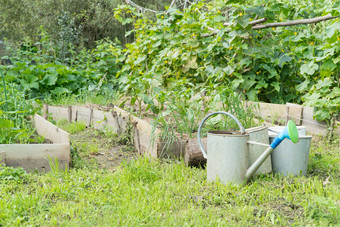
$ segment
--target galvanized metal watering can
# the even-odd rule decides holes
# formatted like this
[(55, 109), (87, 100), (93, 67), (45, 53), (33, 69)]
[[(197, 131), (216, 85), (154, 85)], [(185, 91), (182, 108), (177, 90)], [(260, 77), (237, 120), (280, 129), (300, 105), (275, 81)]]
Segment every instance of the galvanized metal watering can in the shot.
[[(286, 138), (290, 139), (294, 143), (298, 142), (298, 131), (293, 121), (289, 121), (286, 127), (273, 141), (270, 145), (263, 144), (252, 141), (249, 140), (249, 133), (247, 133), (240, 121), (233, 115), (227, 112), (219, 111), (220, 112), (215, 112), (208, 115), (203, 119), (198, 129), (198, 139), (199, 145), (204, 157), (207, 158), (207, 177), (209, 181), (214, 181), (217, 177), (224, 183), (232, 182), (240, 184), (250, 179), (250, 178), (264, 162), (277, 146)], [(201, 130), (206, 120), (210, 117), (219, 114), (223, 114), (229, 116), (236, 122), (240, 129), (240, 132), (234, 132), (212, 131), (208, 132), (207, 141), (207, 145), (208, 155), (205, 151), (201, 142)], [(266, 150), (248, 167), (249, 151), (249, 144), (255, 144), (268, 146)]]

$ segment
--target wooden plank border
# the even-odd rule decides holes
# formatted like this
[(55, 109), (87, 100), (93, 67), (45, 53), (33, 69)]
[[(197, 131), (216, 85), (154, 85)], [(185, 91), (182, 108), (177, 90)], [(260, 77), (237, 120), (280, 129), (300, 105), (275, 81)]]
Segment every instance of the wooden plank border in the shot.
[[(85, 121), (89, 127), (91, 125), (96, 129), (101, 129), (105, 127), (109, 127), (113, 130), (119, 134), (124, 133), (128, 133), (133, 139), (134, 146), (137, 151), (141, 154), (148, 155), (152, 157), (160, 157), (163, 150), (159, 148), (161, 131), (150, 124), (144, 120), (134, 116), (128, 112), (120, 108), (115, 106), (111, 109), (107, 111), (103, 111), (95, 109), (82, 106), (73, 106), (69, 108), (73, 111), (71, 111), (71, 116), (70, 121)], [(44, 107), (52, 117), (52, 118), (57, 115), (55, 114), (61, 111), (57, 108), (67, 109), (63, 107), (51, 106)]]
[(69, 135), (70, 134), (65, 131), (59, 128), (43, 118), (37, 114), (35, 114), (34, 117), (34, 123), (37, 133), (42, 136), (52, 141), (53, 143), (68, 144), (70, 143)]
[(6, 152), (2, 150), (0, 150), (0, 168), (1, 166), (2, 165), (6, 165)]
[(50, 161), (53, 165), (57, 161), (59, 169), (64, 169), (69, 167), (70, 159), (70, 143), (69, 134), (51, 123), (39, 115), (36, 114), (34, 117), (34, 124), (38, 134), (45, 137), (53, 142), (53, 144), (0, 144), (0, 151), (5, 151), (5, 165), (13, 167), (21, 167), (27, 171), (30, 172), (37, 170), (40, 171), (51, 171)]
[(23, 167), (26, 171), (31, 172), (36, 170), (41, 171), (51, 171), (50, 160), (53, 164), (56, 158), (59, 165), (59, 169), (64, 169), (69, 167), (70, 157), (70, 144), (6, 144), (4, 145), (0, 145), (0, 149), (6, 151), (6, 165), (13, 167)]
[[(289, 120), (293, 120), (297, 125), (301, 126), (305, 126), (307, 131), (311, 134), (316, 135), (325, 135), (327, 131), (328, 126), (327, 126), (326, 122), (319, 122), (313, 118), (314, 108), (306, 106), (291, 103), (283, 104), (275, 104), (256, 102), (247, 102), (247, 104), (252, 104), (259, 105), (260, 109), (258, 114), (259, 114), (263, 117), (265, 121), (270, 122), (276, 122), (279, 120), (286, 123)], [(340, 122), (336, 120), (336, 126), (335, 133), (340, 135)]]

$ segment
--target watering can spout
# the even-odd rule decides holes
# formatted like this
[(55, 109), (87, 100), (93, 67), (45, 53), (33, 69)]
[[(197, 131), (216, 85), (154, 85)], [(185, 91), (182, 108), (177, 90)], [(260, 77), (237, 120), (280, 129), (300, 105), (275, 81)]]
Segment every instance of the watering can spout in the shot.
[(274, 150), (285, 138), (290, 139), (293, 143), (297, 143), (299, 138), (299, 136), (298, 131), (294, 122), (290, 120), (285, 128), (280, 134), (275, 137), (273, 141), (270, 145), (261, 155), (248, 169), (245, 175), (245, 179), (247, 182), (250, 178)]

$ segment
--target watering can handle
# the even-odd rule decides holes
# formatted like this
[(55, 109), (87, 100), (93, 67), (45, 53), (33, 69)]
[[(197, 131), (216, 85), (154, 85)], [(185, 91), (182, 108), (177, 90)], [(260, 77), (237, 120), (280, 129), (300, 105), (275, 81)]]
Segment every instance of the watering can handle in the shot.
[(227, 112), (221, 111), (217, 111), (219, 112), (214, 112), (209, 114), (204, 118), (199, 126), (198, 131), (198, 142), (201, 150), (204, 157), (205, 158), (207, 158), (207, 153), (205, 152), (201, 142), (201, 130), (206, 120), (210, 117), (214, 115), (221, 114), (222, 114), (226, 115), (230, 117), (236, 122), (239, 127), (241, 131), (241, 134), (245, 134), (246, 133), (244, 128), (243, 126), (237, 118), (233, 115)]

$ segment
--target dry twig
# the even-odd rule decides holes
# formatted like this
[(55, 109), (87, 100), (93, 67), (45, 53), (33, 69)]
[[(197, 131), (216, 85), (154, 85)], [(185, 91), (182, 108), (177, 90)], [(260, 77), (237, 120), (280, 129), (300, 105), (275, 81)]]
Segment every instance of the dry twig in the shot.
[(304, 19), (293, 21), (286, 22), (282, 22), (270, 23), (262, 25), (253, 26), (252, 29), (256, 30), (258, 29), (262, 29), (274, 27), (278, 27), (293, 26), (303, 24), (309, 24), (318, 23), (324, 21), (334, 19), (339, 17), (337, 16), (333, 16), (329, 14), (325, 16), (308, 19)]
[[(333, 16), (329, 14), (325, 16), (308, 19), (304, 19), (286, 22), (278, 22), (259, 25), (260, 24), (267, 21), (267, 18), (263, 18), (249, 22), (250, 25), (253, 25), (252, 29), (255, 30), (270, 28), (275, 27), (280, 27), (293, 26), (303, 24), (312, 24), (317, 23), (328, 20), (334, 19), (340, 17), (338, 16)], [(201, 37), (207, 37), (216, 35), (220, 30), (209, 27), (208, 26), (208, 30), (212, 31), (212, 33), (205, 33), (201, 34)], [(232, 24), (228, 23), (225, 23), (222, 25), (226, 26), (230, 26)]]

